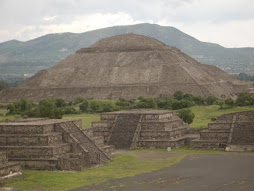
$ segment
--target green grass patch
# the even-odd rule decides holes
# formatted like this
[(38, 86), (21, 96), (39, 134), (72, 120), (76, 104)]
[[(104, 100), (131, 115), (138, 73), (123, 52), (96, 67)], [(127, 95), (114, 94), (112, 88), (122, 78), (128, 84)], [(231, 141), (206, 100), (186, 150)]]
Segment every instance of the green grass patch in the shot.
[(10, 115), (6, 116), (6, 113), (9, 112), (5, 109), (0, 109), (0, 122), (4, 122), (8, 120), (13, 119), (20, 118), (20, 116), (18, 115)]
[(93, 184), (97, 184), (102, 183), (111, 179), (130, 177), (135, 175), (153, 171), (168, 167), (175, 164), (179, 162), (186, 156), (183, 152), (178, 155), (164, 160), (143, 160), (138, 158), (135, 154), (127, 153), (122, 154), (118, 154), (114, 156), (112, 162), (108, 163), (103, 166), (97, 168), (91, 169), (81, 172), (73, 173), (55, 172), (51, 172), (27, 170), (22, 171), (25, 176), (24, 178), (17, 178), (12, 180), (3, 185), (6, 187), (14, 187), (19, 188), (22, 190), (31, 190), (52, 191), (67, 190)]
[(195, 115), (195, 117), (192, 124), (189, 125), (193, 128), (206, 128), (208, 127), (208, 123), (212, 121), (211, 119), (220, 116), (220, 115), (235, 112), (237, 112), (250, 110), (254, 110), (254, 106), (237, 107), (221, 109), (220, 108), (218, 105), (212, 105), (210, 106), (194, 106), (190, 108), (191, 110)]
[(81, 119), (82, 121), (82, 127), (85, 128), (90, 128), (91, 126), (91, 122), (99, 121), (100, 119), (100, 115), (98, 114), (89, 114), (83, 113), (81, 114), (75, 114), (65, 115), (64, 114), (63, 119)]

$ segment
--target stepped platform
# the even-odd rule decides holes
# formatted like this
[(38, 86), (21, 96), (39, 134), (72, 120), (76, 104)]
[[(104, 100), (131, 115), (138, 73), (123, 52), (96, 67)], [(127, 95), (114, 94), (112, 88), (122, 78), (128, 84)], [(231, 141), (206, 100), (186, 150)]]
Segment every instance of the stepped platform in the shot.
[(213, 122), (208, 124), (208, 129), (200, 132), (200, 138), (191, 141), (191, 148), (196, 149), (213, 149), (231, 151), (254, 151), (254, 111), (246, 111), (244, 112), (239, 112), (221, 115)]
[(105, 145), (114, 145), (116, 149), (124, 149), (147, 148), (164, 148), (171, 147), (175, 148), (184, 145), (187, 139), (192, 139), (191, 136), (187, 136), (189, 127), (172, 112), (164, 110), (131, 110), (127, 111), (123, 111), (104, 113), (101, 114), (101, 121), (92, 123), (92, 129), (94, 137), (102, 137), (103, 141)]
[(4, 182), (7, 179), (15, 176), (19, 176), (21, 175), (20, 168), (20, 164), (16, 162), (9, 162), (7, 156), (8, 155), (4, 152), (0, 152), (0, 184)]
[[(43, 119), (29, 119), (25, 120), (22, 120), (4, 123), (0, 123), (0, 151), (3, 151), (7, 153), (10, 161), (20, 163), (23, 168), (34, 168), (44, 170), (68, 170), (79, 171), (93, 166), (102, 164), (110, 160), (109, 155), (104, 150), (94, 143), (89, 137), (81, 128), (81, 120)], [(111, 151), (108, 148), (108, 153)]]

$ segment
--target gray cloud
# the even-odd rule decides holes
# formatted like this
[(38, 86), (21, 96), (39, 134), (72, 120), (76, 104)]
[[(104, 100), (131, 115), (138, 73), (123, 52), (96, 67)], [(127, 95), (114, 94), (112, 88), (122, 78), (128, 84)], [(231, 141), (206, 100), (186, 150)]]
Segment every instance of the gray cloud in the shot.
[[(87, 30), (82, 25), (86, 26), (87, 29), (94, 29), (111, 25), (126, 24), (131, 24), (139, 22), (150, 22), (169, 25), (173, 25), (184, 29), (186, 33), (197, 31), (197, 34), (191, 34), (197, 37), (202, 36), (204, 41), (213, 39), (209, 39), (204, 38), (205, 30), (209, 30), (209, 25), (212, 27), (220, 27), (221, 35), (225, 35), (230, 30), (235, 29), (231, 28), (225, 28), (223, 34), (222, 25), (229, 26), (229, 23), (236, 27), (244, 26), (249, 28), (244, 30), (254, 30), (253, 26), (249, 26), (245, 23), (254, 21), (254, 4), (253, 0), (187, 0), (127, 0), (57, 0), (0, 0), (0, 42), (16, 38), (20, 40), (27, 40), (51, 32), (83, 32), (79, 30)], [(241, 46), (241, 44), (243, 34), (239, 34), (239, 44), (235, 43), (234, 46)], [(250, 41), (254, 47), (254, 38), (245, 36), (250, 39)], [(190, 27), (196, 27), (195, 31)], [(204, 29), (205, 24), (208, 28)], [(229, 44), (225, 41), (224, 45)], [(82, 26), (78, 27), (79, 23)], [(92, 20), (96, 20), (96, 23)]]

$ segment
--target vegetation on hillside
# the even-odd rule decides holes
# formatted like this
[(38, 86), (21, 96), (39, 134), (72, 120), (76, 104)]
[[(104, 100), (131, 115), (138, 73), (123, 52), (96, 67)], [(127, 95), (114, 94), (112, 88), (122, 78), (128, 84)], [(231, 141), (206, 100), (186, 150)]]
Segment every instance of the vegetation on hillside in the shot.
[(184, 93), (178, 90), (172, 97), (151, 98), (149, 97), (140, 97), (137, 99), (127, 100), (123, 99), (115, 100), (103, 100), (88, 98), (84, 98), (80, 97), (76, 98), (73, 102), (68, 102), (62, 98), (50, 99), (44, 99), (38, 103), (34, 103), (30, 102), (23, 98), (19, 101), (8, 105), (7, 108), (8, 111), (6, 115), (20, 115), (23, 117), (37, 117), (60, 118), (64, 115), (78, 114), (85, 113), (91, 114), (96, 113), (116, 111), (134, 109), (155, 109), (174, 110), (178, 110), (177, 114), (187, 123), (192, 123), (194, 119), (195, 115), (191, 110), (187, 109), (181, 111), (181, 109), (188, 108), (193, 106), (197, 106), (218, 105), (222, 111), (222, 109), (232, 108), (238, 106), (254, 106), (254, 96), (248, 93), (241, 93), (236, 100), (230, 98), (222, 100), (212, 96), (206, 98), (199, 96), (195, 96), (191, 94)]

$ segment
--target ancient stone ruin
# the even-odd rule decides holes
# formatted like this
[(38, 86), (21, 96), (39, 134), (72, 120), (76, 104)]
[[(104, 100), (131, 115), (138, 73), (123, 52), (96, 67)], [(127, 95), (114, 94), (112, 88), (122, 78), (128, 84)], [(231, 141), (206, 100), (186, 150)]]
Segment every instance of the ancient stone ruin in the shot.
[(180, 90), (186, 93), (203, 96), (213, 95), (217, 97), (224, 95), (227, 97), (234, 97), (240, 92), (246, 91), (250, 85), (240, 81), (216, 67), (198, 63), (198, 62), (178, 49), (166, 45), (156, 39), (140, 35), (132, 34), (124, 34), (117, 36), (103, 39), (88, 48), (81, 49), (74, 54), (69, 56), (54, 66), (47, 70), (42, 70), (34, 76), (17, 87), (6, 90), (0, 92), (0, 103), (13, 102), (23, 97), (33, 101), (38, 101), (47, 97), (60, 97), (65, 99), (71, 101), (78, 97), (109, 98), (114, 99), (123, 98), (127, 99), (138, 98), (139, 96), (152, 97), (157, 97), (162, 96), (167, 97), (172, 96), (175, 92)]
[(208, 124), (208, 129), (201, 131), (200, 135), (200, 139), (198, 139), (191, 141), (191, 148), (210, 149), (214, 149), (230, 151), (254, 151), (254, 111), (247, 111), (243, 112), (239, 112), (227, 114), (222, 115), (213, 122)]
[(172, 112), (171, 111), (155, 110), (130, 110), (128, 111), (124, 111), (104, 113), (101, 114), (101, 121), (97, 122), (93, 122), (91, 130), (93, 132), (93, 136), (98, 138), (99, 136), (103, 140), (106, 145), (114, 145), (116, 149), (124, 149), (147, 148), (164, 148), (171, 147), (175, 148), (184, 145), (191, 137), (187, 135), (189, 127)]
[(15, 162), (9, 162), (8, 159), (7, 154), (4, 152), (0, 152), (0, 184), (4, 182), (7, 179), (12, 177), (21, 175), (20, 168), (20, 167), (19, 163)]
[(103, 144), (101, 147), (97, 146), (81, 128), (81, 120), (68, 120), (34, 119), (27, 120), (13, 122), (0, 123), (0, 150), (8, 153), (9, 161), (18, 162), (25, 168), (33, 168), (45, 170), (70, 170), (79, 171), (93, 166), (102, 164), (110, 160), (109, 155), (104, 152)]

